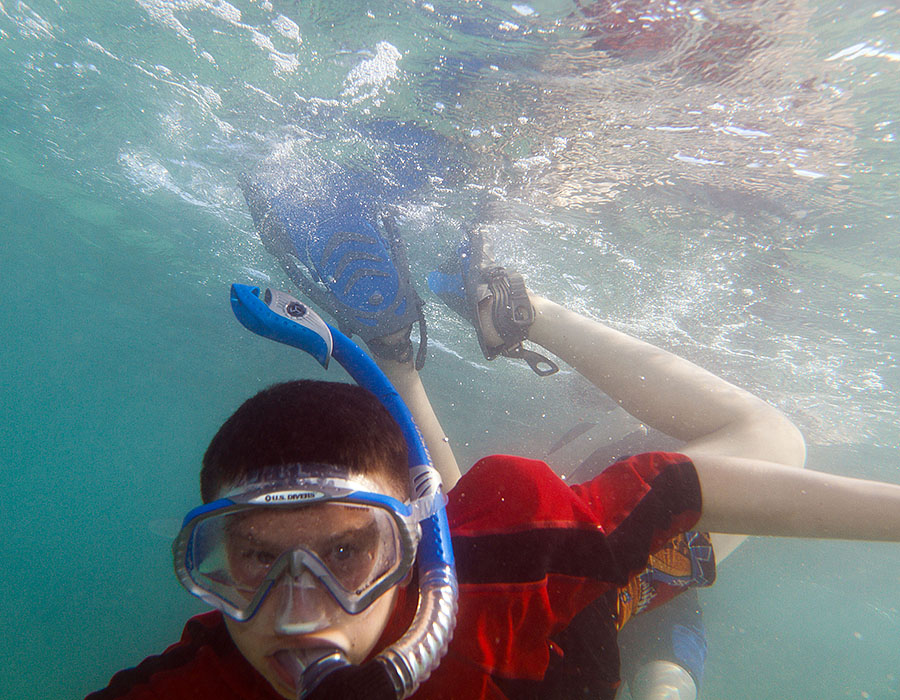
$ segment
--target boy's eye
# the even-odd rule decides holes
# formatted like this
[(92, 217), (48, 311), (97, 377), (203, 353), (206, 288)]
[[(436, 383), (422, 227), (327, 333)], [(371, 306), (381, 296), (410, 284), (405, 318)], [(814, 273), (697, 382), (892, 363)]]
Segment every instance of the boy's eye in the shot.
[(363, 584), (370, 574), (373, 563), (372, 553), (366, 548), (360, 547), (358, 543), (348, 541), (337, 543), (329, 550), (325, 563), (346, 588), (353, 589)]
[(258, 563), (262, 565), (269, 566), (275, 561), (276, 557), (273, 553), (266, 551), (257, 551), (255, 554), (255, 558)]
[(242, 554), (242, 558), (247, 565), (256, 566), (269, 567), (277, 559), (277, 555), (269, 551), (256, 549), (246, 549)]
[(345, 542), (334, 545), (331, 550), (328, 559), (339, 562), (348, 562), (360, 556), (360, 548), (353, 543)]
[(234, 551), (230, 557), (231, 575), (240, 586), (252, 590), (259, 586), (277, 559), (279, 554), (271, 550), (251, 545), (244, 545)]

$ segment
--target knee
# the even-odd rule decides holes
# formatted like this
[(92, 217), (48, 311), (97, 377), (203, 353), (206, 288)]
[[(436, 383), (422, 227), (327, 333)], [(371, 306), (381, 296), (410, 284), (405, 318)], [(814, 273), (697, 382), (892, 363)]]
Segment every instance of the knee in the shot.
[(630, 685), (631, 696), (635, 700), (697, 700), (697, 694), (696, 685), (690, 673), (679, 665), (670, 661), (656, 660), (643, 665), (637, 672)]

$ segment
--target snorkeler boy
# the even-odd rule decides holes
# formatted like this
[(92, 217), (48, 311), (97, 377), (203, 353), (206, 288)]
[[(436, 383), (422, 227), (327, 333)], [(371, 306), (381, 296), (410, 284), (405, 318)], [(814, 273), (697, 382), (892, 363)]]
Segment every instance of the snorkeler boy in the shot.
[[(680, 453), (648, 453), (617, 462), (587, 484), (568, 486), (542, 462), (504, 455), (484, 458), (460, 478), (438, 446), (444, 443), (408, 352), (380, 362), (411, 408), (435, 456), (450, 491), (447, 509), (459, 583), (459, 613), (449, 651), (413, 696), (419, 698), (613, 698), (620, 680), (616, 634), (621, 615), (619, 590), (645, 568), (650, 555), (687, 530), (766, 535), (900, 541), (900, 487), (803, 470), (804, 443), (797, 429), (774, 408), (690, 363), (531, 294), (527, 338), (568, 363), (642, 421), (686, 442)], [(200, 479), (204, 506), (189, 518), (194, 591), (220, 610), (189, 620), (180, 642), (131, 670), (120, 672), (96, 698), (296, 698), (397, 698), (397, 688), (386, 683), (377, 655), (406, 633), (416, 615), (417, 591), (423, 586), (411, 568), (416, 552), (420, 502), (410, 489), (405, 436), (373, 395), (346, 384), (301, 381), (273, 386), (245, 402), (221, 427), (206, 452)], [(491, 349), (507, 342), (493, 323), (499, 290), (476, 303), (483, 344)], [(302, 673), (333, 656), (344, 656), (354, 671), (310, 679)], [(568, 634), (587, 615), (595, 647), (586, 651)], [(735, 542), (718, 538), (719, 556)]]

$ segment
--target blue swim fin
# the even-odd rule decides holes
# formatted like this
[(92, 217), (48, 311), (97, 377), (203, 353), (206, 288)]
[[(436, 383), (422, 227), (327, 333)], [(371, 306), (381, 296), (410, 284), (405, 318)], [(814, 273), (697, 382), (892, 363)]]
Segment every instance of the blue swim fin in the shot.
[(379, 340), (420, 323), (420, 341), (416, 361), (417, 369), (424, 364), (427, 341), (422, 301), (412, 285), (403, 244), (390, 219), (377, 211), (377, 200), (366, 186), (355, 191), (346, 184), (366, 179), (347, 172), (343, 187), (336, 189), (328, 199), (312, 201), (291, 190), (271, 193), (266, 185), (242, 175), (240, 184), (258, 232), (264, 244), (306, 296), (333, 316), (344, 333), (361, 337), (376, 355), (405, 362), (413, 353), (408, 331), (405, 341), (390, 345)]

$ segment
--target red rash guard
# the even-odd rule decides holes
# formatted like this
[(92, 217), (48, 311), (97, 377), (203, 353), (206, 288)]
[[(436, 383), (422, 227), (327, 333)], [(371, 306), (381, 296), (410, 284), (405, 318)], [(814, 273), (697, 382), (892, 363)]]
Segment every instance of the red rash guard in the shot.
[[(613, 699), (620, 680), (617, 642), (617, 592), (646, 567), (650, 556), (677, 534), (691, 529), (699, 518), (701, 506), (699, 481), (689, 458), (672, 453), (648, 453), (614, 463), (589, 483), (569, 487), (543, 462), (508, 456), (492, 456), (478, 462), (449, 494), (448, 512), (460, 585), (460, 603), (456, 631), (446, 658), (413, 697), (424, 700), (509, 700), (582, 697), (586, 691), (596, 700)], [(88, 697), (92, 700), (165, 698), (169, 700), (274, 700), (279, 697), (232, 644), (219, 611), (191, 618), (179, 642), (134, 668), (117, 673), (107, 688)], [(378, 649), (400, 637), (411, 621), (417, 600), (412, 585), (401, 598)], [(571, 634), (570, 625), (577, 617), (579, 634)]]

